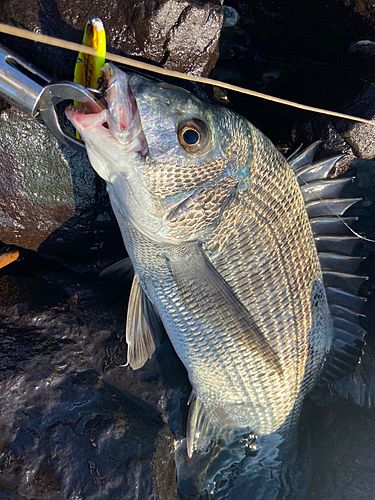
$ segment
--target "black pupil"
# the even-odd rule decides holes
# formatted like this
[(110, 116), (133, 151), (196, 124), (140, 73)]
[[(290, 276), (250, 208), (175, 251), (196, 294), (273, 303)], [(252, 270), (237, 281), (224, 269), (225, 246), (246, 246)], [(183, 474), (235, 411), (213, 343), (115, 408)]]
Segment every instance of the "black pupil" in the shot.
[(187, 129), (189, 130), (185, 130), (183, 134), (183, 138), (186, 144), (189, 145), (195, 145), (199, 140), (199, 135), (197, 131), (193, 129)]

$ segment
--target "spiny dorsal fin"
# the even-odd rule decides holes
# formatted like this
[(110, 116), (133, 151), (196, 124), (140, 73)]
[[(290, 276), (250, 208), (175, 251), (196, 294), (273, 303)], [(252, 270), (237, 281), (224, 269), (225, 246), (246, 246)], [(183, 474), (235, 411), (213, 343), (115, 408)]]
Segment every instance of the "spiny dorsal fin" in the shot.
[(350, 231), (350, 227), (352, 223), (357, 221), (359, 217), (342, 217), (340, 218), (331, 216), (323, 217), (310, 218), (310, 222), (313, 233), (316, 235), (322, 234), (323, 235), (341, 235), (352, 236), (352, 232)]
[(354, 181), (354, 177), (341, 178), (329, 180), (324, 180), (312, 181), (308, 183), (307, 182), (301, 186), (301, 191), (302, 191), (305, 202), (313, 201), (319, 199), (330, 199), (339, 196), (342, 191), (343, 187)]
[(351, 206), (361, 200), (360, 198), (347, 198), (342, 195), (343, 189), (353, 181), (355, 177), (345, 177), (330, 179), (328, 175), (343, 156), (339, 155), (313, 162), (315, 153), (319, 145), (318, 141), (305, 150), (291, 157), (289, 162), (295, 173), (301, 188), (320, 260), (327, 298), (332, 317), (334, 337), (332, 347), (327, 359), (324, 377), (330, 381), (339, 379), (354, 370), (363, 355), (365, 332), (359, 323), (363, 303), (365, 299), (359, 295), (359, 288), (367, 278), (358, 274), (358, 268), (364, 258), (352, 254), (358, 247), (360, 240), (350, 229), (350, 224), (358, 219), (354, 217), (342, 217)]
[(306, 203), (306, 209), (309, 216), (314, 218), (328, 215), (335, 216), (340, 216), (344, 214), (350, 207), (359, 201), (361, 201), (361, 198), (345, 199), (335, 198), (337, 199), (317, 199)]
[(128, 348), (127, 355), (127, 363), (134, 369), (138, 369), (142, 367), (147, 360), (151, 358), (155, 350), (155, 346), (157, 342), (163, 334), (163, 329), (162, 324), (153, 306), (142, 289), (137, 275), (135, 275), (133, 281), (129, 299), (126, 326), (126, 340)]
[(305, 165), (296, 170), (296, 175), (299, 180), (301, 184), (304, 183), (309, 183), (315, 180), (319, 180), (326, 179), (331, 171), (339, 160), (344, 157), (343, 155), (339, 155), (313, 163), (310, 165)]
[(321, 142), (322, 141), (318, 140), (302, 151), (298, 147), (297, 151), (288, 158), (289, 165), (295, 170), (298, 170), (300, 166), (305, 166), (311, 164), (315, 155), (317, 149)]

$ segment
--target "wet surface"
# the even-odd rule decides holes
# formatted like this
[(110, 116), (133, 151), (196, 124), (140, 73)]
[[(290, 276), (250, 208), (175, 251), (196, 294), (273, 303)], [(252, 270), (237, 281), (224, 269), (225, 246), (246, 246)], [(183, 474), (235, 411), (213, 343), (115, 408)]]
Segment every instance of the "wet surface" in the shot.
[[(118, 235), (103, 182), (94, 175), (86, 156), (57, 145), (56, 141), (42, 125), (0, 102), (0, 173), (0, 241), (43, 252), (54, 257), (63, 255), (77, 264), (84, 257), (91, 260), (90, 250), (110, 238), (115, 239)], [(93, 1), (28, 0), (24, 2), (7, 0), (0, 3), (0, 21), (80, 43), (87, 19), (96, 16), (102, 18), (107, 34), (107, 50), (144, 59), (170, 68), (198, 75), (210, 73), (217, 59), (219, 38), (223, 15), (220, 1), (198, 2), (166, 0), (145, 1), (139, 0), (113, 2)], [(0, 42), (47, 74), (52, 80), (65, 79), (72, 80), (76, 56), (74, 52), (49, 47), (1, 34)], [(74, 245), (81, 255), (74, 255)]]
[[(297, 0), (278, 2), (271, 0), (257, 0), (252, 2), (230, 0), (225, 4), (235, 8), (238, 15), (238, 22), (233, 26), (225, 27), (222, 32), (219, 61), (214, 71), (216, 77), (274, 95), (291, 99), (298, 102), (338, 110), (351, 103), (374, 77), (374, 54), (370, 50), (350, 51), (351, 45), (360, 40), (375, 40), (374, 8), (372, 2), (341, 0), (333, 2), (318, 1), (301, 3)], [(245, 99), (242, 95), (229, 93), (231, 106), (247, 116), (274, 141), (292, 147), (297, 145), (291, 140), (290, 128), (314, 115), (310, 115), (306, 112), (251, 98)]]
[(174, 440), (181, 436), (182, 429), (181, 414), (169, 410), (169, 404), (186, 404), (189, 389), (184, 372), (167, 341), (161, 347), (159, 355), (138, 373), (126, 366), (126, 348), (123, 337), (125, 305), (129, 290), (123, 285), (78, 276), (36, 260), (30, 270), (30, 263), (11, 267), (0, 275), (0, 404), (2, 409), (0, 419), (0, 493), (3, 498), (176, 498), (174, 455)]
[[(123, 255), (122, 243), (101, 181), (94, 176), (85, 156), (58, 146), (41, 125), (0, 104), (0, 241), (38, 251), (49, 260), (25, 252), (22, 260), (0, 272), (0, 499), (106, 498), (177, 499), (176, 463), (187, 477), (184, 489), (191, 499), (197, 493), (189, 479), (188, 463), (184, 462), (184, 438), (189, 388), (185, 372), (166, 339), (153, 358), (137, 373), (125, 366), (124, 319), (130, 284), (99, 279), (97, 272)], [(361, 0), (305, 4), (291, 0), (284, 3), (262, 0), (250, 3), (232, 0), (228, 3), (220, 43), (220, 57), (213, 76), (253, 88), (310, 104), (337, 109), (369, 118), (375, 116), (374, 56), (370, 49), (352, 45), (363, 39), (375, 40), (373, 3)], [(0, 20), (80, 42), (86, 17), (96, 15), (104, 20), (109, 36), (109, 50), (135, 56), (184, 71), (207, 74), (215, 65), (219, 32), (223, 18), (219, 2), (183, 1), (124, 2), (28, 1), (4, 0), (0, 6)], [(305, 477), (286, 498), (329, 499), (374, 498), (375, 478), (375, 409), (361, 408), (319, 388), (306, 402), (302, 418), (300, 465)], [(332, 119), (313, 117), (302, 112), (229, 93), (230, 106), (250, 118), (287, 153), (297, 146), (322, 138), (325, 152), (346, 152), (339, 171), (351, 166), (359, 173), (356, 188), (365, 202), (351, 210), (363, 218), (358, 230), (374, 239), (375, 233), (374, 131), (369, 126)], [(362, 292), (370, 297), (365, 324), (369, 331), (366, 361), (358, 368), (354, 391), (359, 402), (369, 405), (375, 402), (374, 331), (375, 312), (374, 301), (375, 254), (373, 244), (365, 242), (363, 252), (370, 252), (363, 272), (372, 278)], [(56, 78), (71, 78), (76, 55), (6, 37), (1, 39)], [(269, 498), (271, 489), (265, 484), (272, 474), (265, 466), (259, 476), (256, 498)], [(240, 480), (234, 498), (250, 498)], [(374, 388), (364, 392), (362, 382)], [(197, 474), (192, 462), (190, 474)]]
[[(62, 247), (65, 255), (74, 242), (75, 248), (80, 240), (83, 252), (88, 243), (92, 246), (99, 243), (103, 226), (109, 232), (105, 224), (95, 224), (96, 219), (108, 222), (107, 227), (111, 219), (111, 213), (103, 185), (96, 177), (91, 168), (86, 155), (76, 152), (65, 146), (60, 146), (43, 125), (14, 108), (10, 108), (3, 111), (0, 116), (0, 132), (1, 136), (0, 155), (1, 172), (0, 181), (0, 238), (4, 243), (17, 245), (28, 249), (49, 251), (53, 255), (60, 255)], [(93, 234), (96, 228), (97, 237)]]
[(316, 407), (310, 416), (313, 428), (311, 437), (312, 443), (312, 471), (311, 484), (305, 500), (320, 499), (328, 499), (333, 500), (340, 499), (347, 500), (355, 498), (364, 499), (372, 499), (375, 486), (375, 462), (374, 458), (375, 434), (375, 410), (363, 409), (344, 401), (337, 401), (320, 408)]
[[(23, 263), (11, 265), (0, 273), (0, 394), (2, 411), (0, 418), (0, 493), (5, 498), (157, 498), (178, 499), (175, 478), (175, 444), (184, 436), (187, 402), (190, 389), (183, 369), (166, 338), (158, 350), (157, 356), (136, 372), (125, 366), (126, 352), (123, 335), (125, 311), (129, 288), (125, 283), (101, 280), (92, 274), (84, 277), (36, 257)], [(302, 440), (308, 452), (303, 458), (311, 469), (311, 485), (305, 498), (370, 498), (375, 479), (373, 455), (375, 428), (375, 410), (367, 410), (318, 391), (304, 409)], [(270, 490), (262, 487), (265, 478), (263, 466), (257, 485), (261, 494), (255, 498), (266, 498)], [(190, 480), (184, 491), (191, 491), (192, 485)]]
[[(170, 68), (196, 74), (207, 74), (212, 70), (218, 55), (218, 43), (222, 21), (221, 0), (200, 1), (148, 0), (121, 0), (114, 2), (109, 0), (29, 0), (22, 2), (16, 0), (4, 0), (0, 6), (0, 21), (80, 43), (82, 39), (83, 29), (88, 18), (97, 17), (102, 18), (108, 38), (107, 51), (143, 58)], [(21, 53), (27, 53), (30, 61), (56, 78), (71, 78), (76, 57), (73, 52), (42, 46), (2, 35), (3, 43)]]

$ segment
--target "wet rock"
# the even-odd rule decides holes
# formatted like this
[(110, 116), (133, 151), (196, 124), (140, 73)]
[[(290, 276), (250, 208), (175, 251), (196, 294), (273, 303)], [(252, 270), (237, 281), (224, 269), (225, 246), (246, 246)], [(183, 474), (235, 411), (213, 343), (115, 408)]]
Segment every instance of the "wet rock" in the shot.
[[(267, 93), (299, 102), (329, 109), (339, 109), (352, 102), (363, 89), (365, 80), (374, 81), (373, 61), (366, 57), (362, 58), (348, 51), (351, 45), (360, 40), (375, 40), (374, 10), (371, 3), (340, 0), (333, 2), (300, 2), (293, 0), (278, 2), (271, 0), (256, 0), (252, 2), (229, 0), (225, 5), (235, 9), (238, 14), (238, 21), (232, 24), (225, 22), (220, 43), (220, 57), (214, 73), (219, 78)], [(290, 128), (297, 123), (307, 119), (306, 112), (300, 111), (229, 92), (231, 106), (247, 116), (263, 131), (275, 141), (287, 140)], [(368, 8), (358, 8), (359, 4), (366, 4)]]
[[(178, 364), (169, 343), (163, 344), (157, 358), (148, 363), (140, 373), (126, 367), (126, 351), (123, 339), (124, 318), (123, 309), (128, 291), (124, 286), (103, 282), (83, 281), (73, 273), (50, 271), (43, 265), (43, 274), (37, 266), (35, 274), (26, 269), (0, 276), (0, 430), (0, 497), (22, 498), (163, 498), (168, 500), (177, 498), (174, 461), (174, 440), (181, 437), (182, 421), (181, 408), (185, 405), (188, 389), (184, 371)], [(91, 292), (79, 295), (74, 300), (65, 292), (68, 287)], [(174, 412), (169, 412), (169, 401), (174, 404)]]
[(238, 9), (243, 22), (246, 22), (250, 30), (253, 41), (257, 46), (270, 53), (279, 55), (288, 54), (292, 57), (303, 56), (314, 61), (335, 59), (339, 54), (344, 55), (351, 42), (359, 39), (375, 37), (375, 29), (374, 25), (375, 13), (373, 2), (366, 0), (340, 0), (333, 2), (325, 2), (321, 0), (302, 4), (296, 0), (288, 0), (284, 2), (276, 2), (272, 0), (256, 0), (250, 3), (240, 0), (231, 0), (226, 3)]
[[(346, 157), (341, 164), (344, 168), (348, 166), (352, 160), (371, 160), (375, 158), (375, 126), (368, 125), (362, 123), (323, 117), (317, 117), (295, 127), (292, 134), (296, 143), (302, 141), (308, 143), (319, 138), (324, 142), (324, 149), (345, 153)], [(369, 84), (359, 96), (350, 105), (343, 108), (342, 112), (372, 120), (375, 118), (375, 84)]]
[[(110, 239), (116, 241), (118, 230), (111, 211), (104, 185), (96, 176), (90, 165), (86, 155), (77, 152), (65, 146), (60, 146), (44, 126), (14, 108), (8, 108), (0, 114), (0, 134), (2, 139), (0, 146), (0, 240), (7, 244), (16, 245), (55, 257), (65, 258), (74, 262), (98, 260), (105, 254), (107, 248), (106, 243)], [(118, 247), (122, 249), (122, 243), (118, 237)]]
[[(15, 24), (31, 30), (81, 43), (84, 26), (88, 18), (99, 17), (104, 23), (108, 40), (107, 51), (144, 58), (167, 67), (194, 74), (208, 74), (212, 69), (218, 56), (218, 43), (223, 16), (221, 0), (209, 0), (204, 2), (165, 0), (123, 0), (116, 2), (109, 0), (52, 0), (28, 0), (21, 3), (16, 0), (6, 0), (1, 4), (0, 20), (9, 24)], [(7, 46), (17, 48), (20, 54), (24, 53), (33, 62), (56, 78), (71, 78), (73, 71), (76, 55), (69, 52), (23, 41), (8, 37), (4, 37)]]
[[(85, 155), (79, 154), (66, 147), (60, 147), (43, 126), (2, 103), (0, 109), (0, 133), (2, 138), (0, 149), (0, 241), (76, 262), (85, 259), (96, 261), (106, 252), (99, 252), (110, 234), (118, 248), (123, 247), (111, 212), (103, 183), (94, 174)], [(116, 2), (109, 1), (49, 1), (29, 0), (23, 3), (13, 0), (7, 0), (0, 5), (0, 21), (80, 43), (86, 19), (96, 16), (102, 19), (107, 30), (108, 50), (143, 58), (167, 67), (194, 74), (209, 74), (218, 56), (218, 42), (223, 15), (220, 1), (195, 2), (190, 0), (178, 3), (174, 0), (152, 1), (137, 0)], [(1, 35), (1, 42), (55, 79), (72, 79), (76, 53)]]

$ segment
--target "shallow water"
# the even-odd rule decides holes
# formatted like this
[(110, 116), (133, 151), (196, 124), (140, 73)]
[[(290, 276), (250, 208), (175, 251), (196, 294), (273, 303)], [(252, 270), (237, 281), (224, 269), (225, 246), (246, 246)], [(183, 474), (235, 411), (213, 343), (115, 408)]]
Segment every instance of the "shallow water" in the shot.
[(327, 406), (315, 409), (311, 419), (314, 429), (311, 436), (312, 448), (312, 476), (306, 499), (351, 500), (355, 498), (362, 499), (373, 499), (375, 488), (375, 409), (365, 410), (345, 401), (338, 401)]

